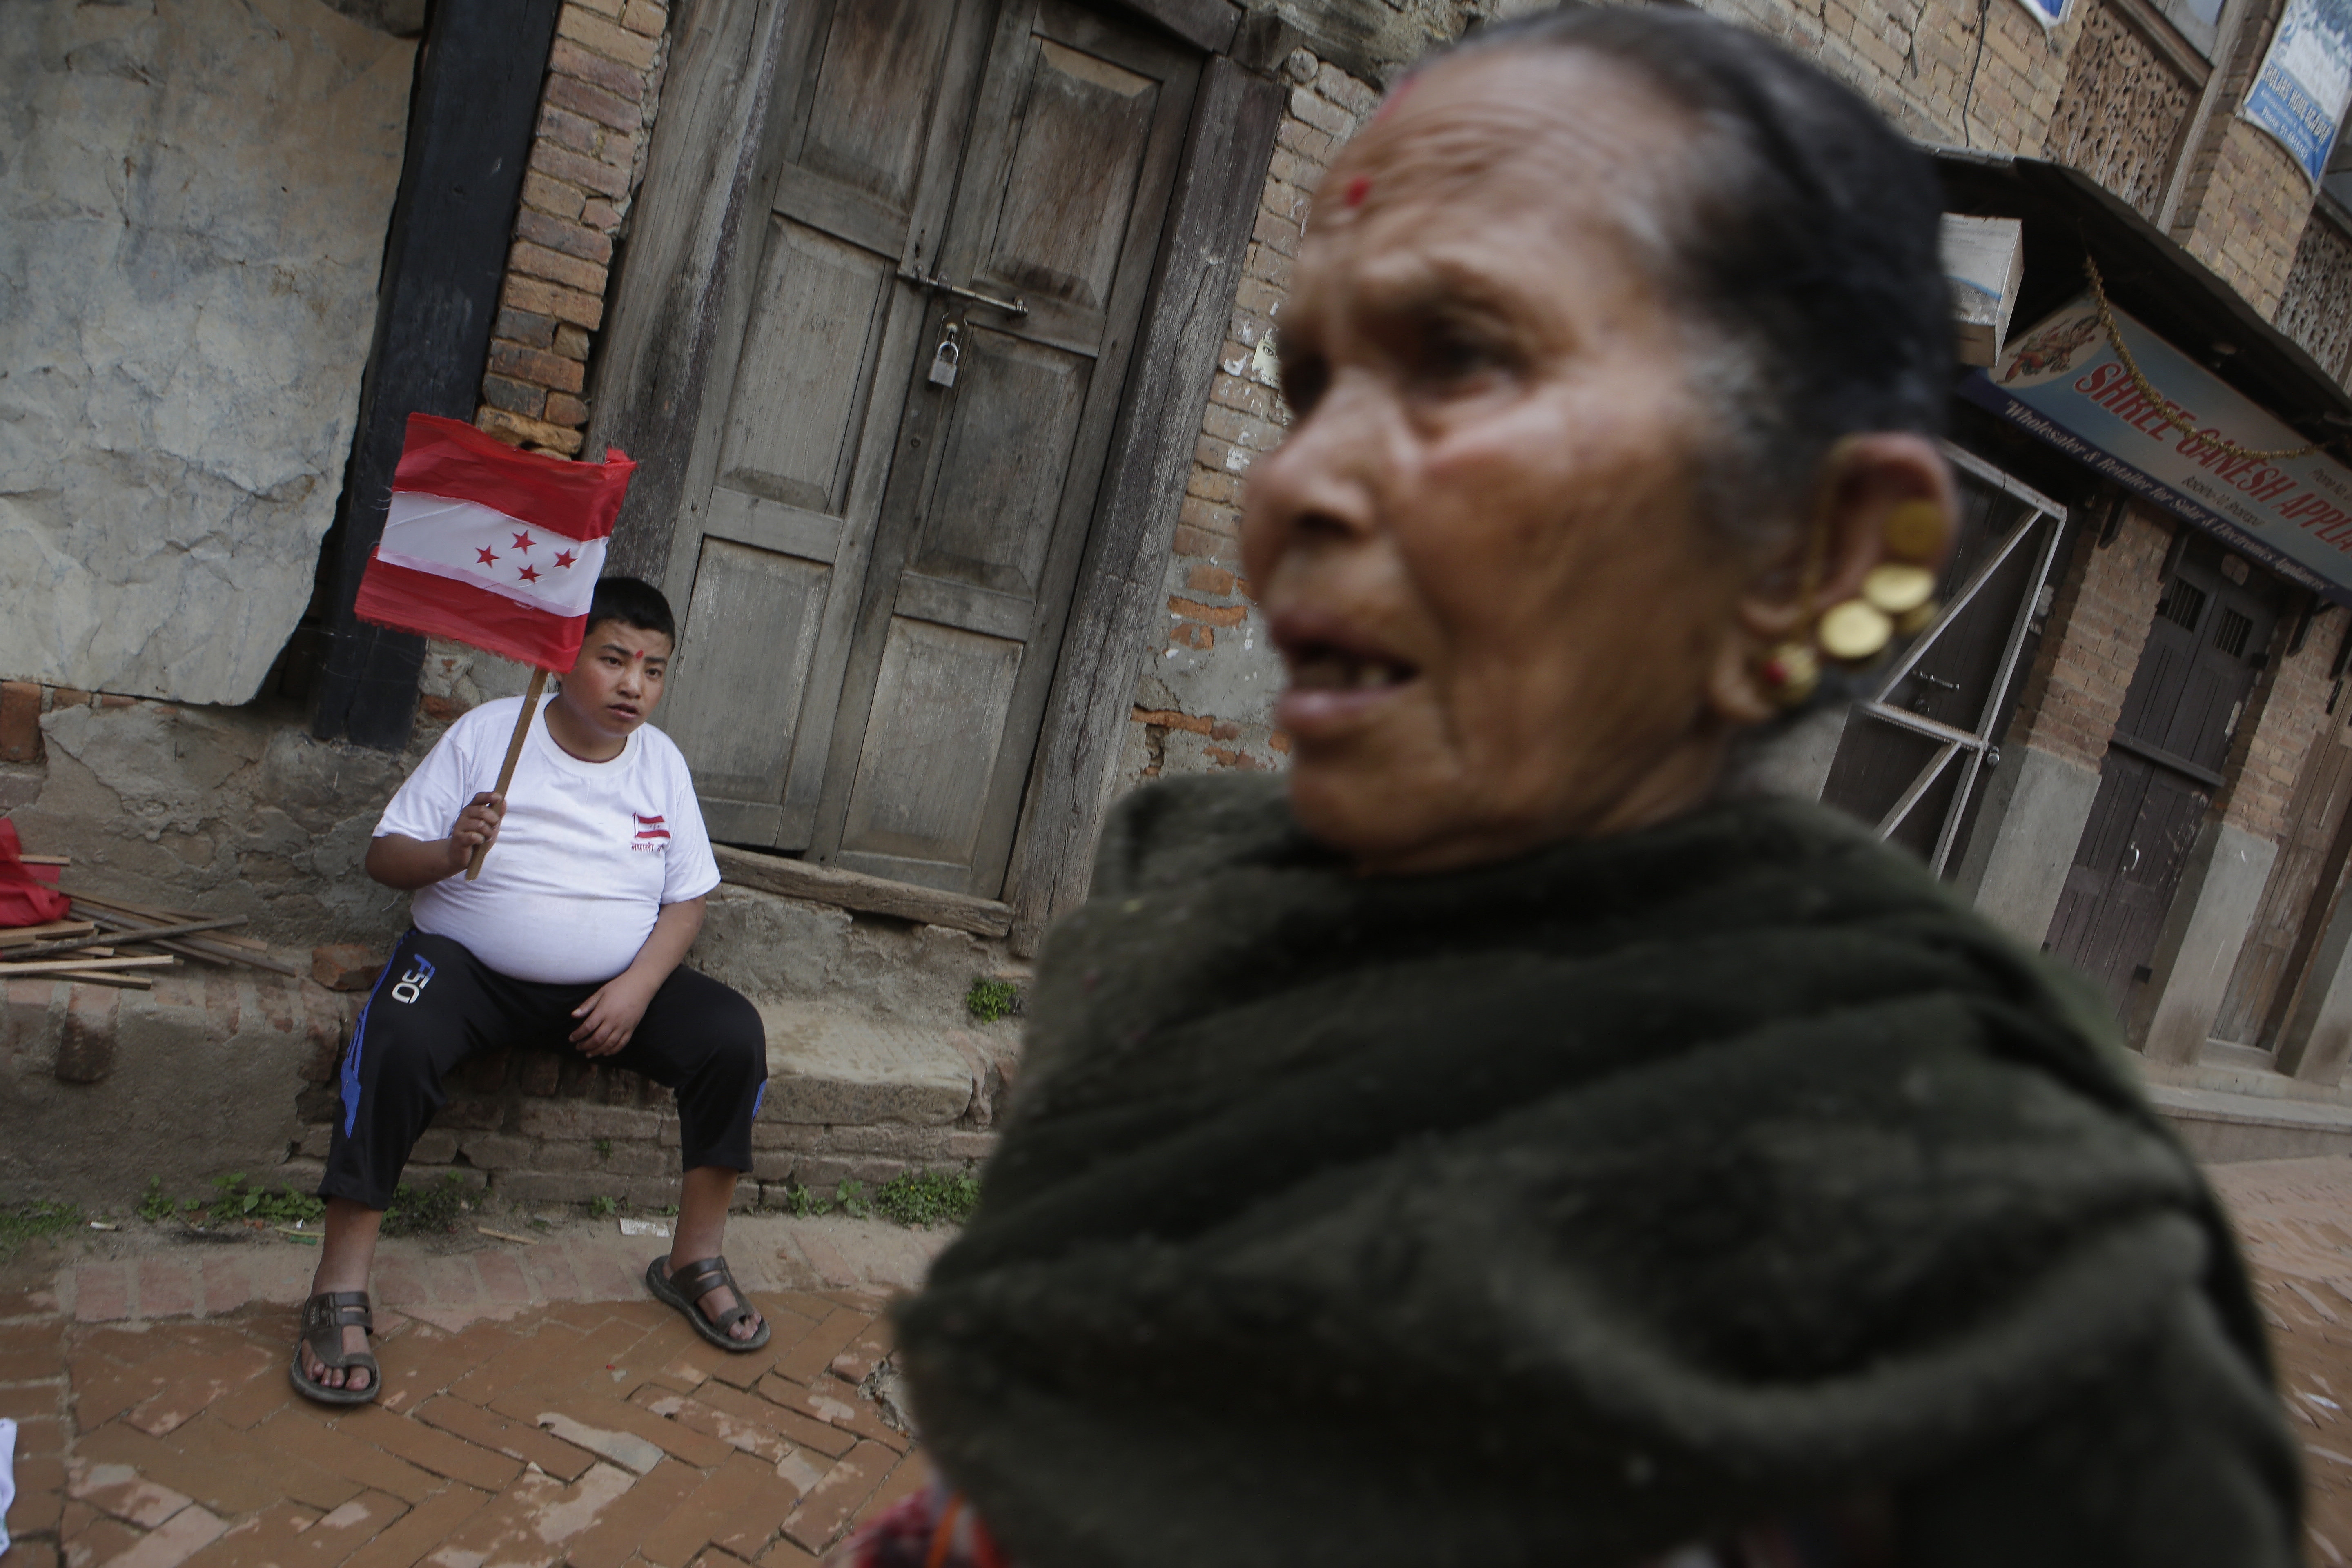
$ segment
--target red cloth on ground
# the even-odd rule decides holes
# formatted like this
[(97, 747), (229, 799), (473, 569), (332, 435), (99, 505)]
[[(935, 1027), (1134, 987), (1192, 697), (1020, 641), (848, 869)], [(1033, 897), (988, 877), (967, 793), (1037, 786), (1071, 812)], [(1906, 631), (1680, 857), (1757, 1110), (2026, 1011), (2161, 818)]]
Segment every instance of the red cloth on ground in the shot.
[(48, 886), (58, 879), (58, 867), (27, 867), (21, 858), (21, 845), (14, 823), (0, 817), (0, 927), (16, 927), (44, 923), (66, 918), (70, 909), (70, 899)]

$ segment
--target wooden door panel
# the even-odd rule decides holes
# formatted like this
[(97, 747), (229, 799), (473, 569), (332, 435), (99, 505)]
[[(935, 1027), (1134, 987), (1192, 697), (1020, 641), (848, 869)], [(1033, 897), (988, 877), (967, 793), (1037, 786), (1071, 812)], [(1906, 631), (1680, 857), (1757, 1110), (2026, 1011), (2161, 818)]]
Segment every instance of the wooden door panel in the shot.
[(895, 261), (781, 216), (775, 219), (760, 284), (762, 305), (740, 360), (720, 456), (720, 484), (819, 513), (838, 514), (844, 499), (871, 362), (892, 297)]
[(2150, 963), (2189, 853), (2211, 801), (2208, 783), (2191, 773), (2219, 773), (2226, 764), (2234, 726), (2253, 687), (2275, 619), (2276, 604), (2227, 576), (2220, 551), (2198, 535), (2180, 541), (2125, 703), (2116, 733), (2177, 758), (2188, 771), (2113, 745), (2102, 764), (2102, 782), (2047, 943), (2099, 980), (2123, 1011)]
[(1107, 307), (1157, 106), (1159, 83), (1092, 54), (1040, 37), (1017, 150), (985, 267), (989, 275), (1018, 289), (1099, 314)]
[(2099, 982), (2121, 1009), (2152, 954), (2208, 798), (2179, 775), (2131, 752), (2111, 748), (2103, 767), (2101, 783), (2046, 944)]
[(1005, 733), (1009, 705), (1024, 651), (1021, 643), (904, 617), (895, 617), (886, 644), (844, 831), (842, 863), (856, 867), (859, 856), (883, 856), (902, 863), (882, 872), (927, 878), (915, 863), (936, 863), (943, 883), (959, 877), (977, 847), (992, 773)]
[(2116, 973), (2114, 922), (2102, 918), (2110, 910), (2146, 795), (2149, 766), (2137, 757), (2112, 751), (2066, 882), (2058, 920), (2054, 921), (2049, 945), (2099, 981), (2119, 1000), (2128, 981), (2128, 972)]
[(2143, 651), (2117, 724), (2117, 731), (2162, 744), (2171, 726), (2170, 716), (2186, 693), (2194, 647), (2185, 633), (2160, 621), (2153, 627)]
[(723, 488), (713, 491), (705, 535), (829, 564), (837, 560), (844, 536), (844, 522), (839, 517), (793, 506), (735, 489)]
[(998, 890), (1054, 666), (1198, 76), (1198, 58), (1122, 17), (1013, 0), (996, 26), (968, 149), (932, 272), (956, 286), (1026, 300), (1025, 313), (945, 300), (927, 318), (926, 342), (959, 324), (961, 364), (951, 389), (928, 385), (919, 353), (845, 674), (810, 853), (854, 868), (991, 896)]
[(2157, 743), (2200, 765), (2219, 772), (2227, 756), (2232, 717), (2243, 689), (2231, 669), (2215, 668), (2210, 660), (2199, 658), (2191, 666), (2171, 722), (2163, 731)]
[[(730, 395), (707, 404), (688, 496), (691, 524), (678, 529), (667, 580), (687, 603), (672, 731), (695, 769), (715, 834), (732, 841), (800, 849), (808, 846), (907, 391), (928, 301), (898, 274), (920, 260), (925, 234), (938, 234), (953, 188), (997, 5), (991, 0), (814, 0), (793, 7), (776, 82), (778, 103), (760, 198), (772, 215), (725, 307), (741, 332), (731, 360), (713, 368)], [(708, 200), (739, 199), (714, 186)]]
[(1033, 630), (1037, 610), (1033, 596), (994, 593), (970, 584), (908, 573), (901, 577), (895, 607), (897, 615), (1017, 640), (1025, 640)]
[(1034, 597), (1070, 466), (1092, 372), (1092, 360), (977, 327), (968, 334), (963, 364), (940, 444), (941, 454), (909, 561), (910, 569), (933, 577), (962, 581), (997, 592)]
[(913, 204), (935, 95), (932, 90), (951, 35), (955, 6), (936, 0), (840, 0), (832, 9), (814, 75), (804, 99), (806, 112), (789, 162), (798, 169), (837, 184), (903, 215)]
[(833, 572), (831, 565), (715, 538), (705, 538), (677, 662), (682, 677), (667, 717), (669, 731), (694, 738), (690, 762), (710, 834), (721, 841), (772, 843), (780, 824), (773, 781), (788, 760), (793, 726)]

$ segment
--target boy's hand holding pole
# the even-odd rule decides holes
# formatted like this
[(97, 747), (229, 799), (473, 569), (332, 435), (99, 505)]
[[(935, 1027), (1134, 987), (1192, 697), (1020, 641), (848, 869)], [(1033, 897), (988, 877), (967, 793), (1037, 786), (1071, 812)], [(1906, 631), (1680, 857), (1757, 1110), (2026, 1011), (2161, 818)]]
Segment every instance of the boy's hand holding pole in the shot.
[[(448, 875), (463, 867), (469, 880), (477, 876), (488, 849), (494, 844), (506, 806), (503, 792), (511, 780), (515, 759), (511, 747), (497, 792), (480, 792), (458, 816), (447, 842), (453, 858)], [(526, 728), (530, 703), (527, 699)]]

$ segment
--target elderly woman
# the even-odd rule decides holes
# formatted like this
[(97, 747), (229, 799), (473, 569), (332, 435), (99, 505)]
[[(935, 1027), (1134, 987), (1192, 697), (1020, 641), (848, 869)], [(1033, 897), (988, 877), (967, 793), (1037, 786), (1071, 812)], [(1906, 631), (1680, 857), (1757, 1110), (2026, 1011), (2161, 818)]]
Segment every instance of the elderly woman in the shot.
[(1115, 816), (1088, 903), (1051, 936), (1032, 1009), (1028, 1078), (971, 1225), (899, 1315), (904, 1363), (942, 1493), (898, 1508), (852, 1548), (864, 1563), (1007, 1562), (1023, 1568), (1495, 1564), (2284, 1565), (2298, 1559), (2298, 1478), (2242, 1264), (2212, 1195), (2120, 1067), (2101, 1007), (1892, 853), (1815, 806), (1727, 791), (1727, 763), (1838, 658), (1860, 659), (1921, 616), (1955, 500), (1933, 433), (1949, 378), (1933, 174), (1860, 99), (1769, 44), (1692, 13), (1609, 11), (1494, 28), (1417, 74), (1329, 171), (1281, 324), (1289, 438), (1253, 472), (1244, 545), (1251, 581), (1291, 675), (1277, 717), (1295, 745), (1287, 780), (1192, 779), (1139, 792)]

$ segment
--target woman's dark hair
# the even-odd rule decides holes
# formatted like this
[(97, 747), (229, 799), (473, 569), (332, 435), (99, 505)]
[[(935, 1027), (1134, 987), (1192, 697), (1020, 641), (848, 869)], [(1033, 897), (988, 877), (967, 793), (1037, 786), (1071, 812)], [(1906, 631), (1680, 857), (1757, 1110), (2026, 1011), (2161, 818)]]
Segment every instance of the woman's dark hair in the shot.
[(596, 583), (583, 631), (609, 619), (636, 629), (666, 636), (675, 647), (677, 638), (673, 612), (665, 596), (650, 584), (637, 578), (624, 576), (605, 576)]
[(1766, 38), (1693, 11), (1577, 8), (1523, 18), (1475, 33), (1447, 58), (1508, 48), (1578, 50), (1630, 67), (1667, 101), (1696, 120), (1699, 129), (1672, 163), (1680, 188), (1660, 192), (1670, 254), (1661, 258), (1680, 300), (1709, 330), (1699, 346), (1699, 372), (1740, 450), (1718, 470), (1708, 502), (1720, 521), (1742, 531), (1780, 521), (1805, 502), (1821, 460), (1839, 437), (1866, 430), (1941, 431), (1951, 372), (1950, 299), (1939, 256), (1940, 189), (1931, 164), (1856, 92)]

